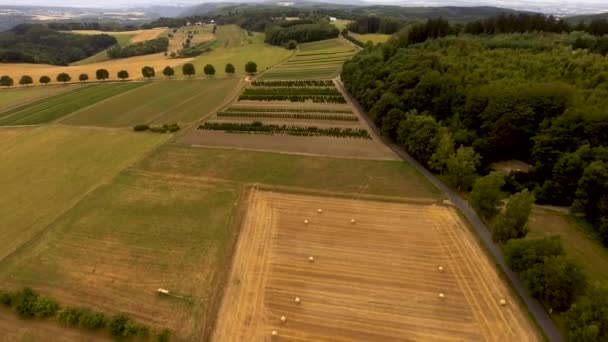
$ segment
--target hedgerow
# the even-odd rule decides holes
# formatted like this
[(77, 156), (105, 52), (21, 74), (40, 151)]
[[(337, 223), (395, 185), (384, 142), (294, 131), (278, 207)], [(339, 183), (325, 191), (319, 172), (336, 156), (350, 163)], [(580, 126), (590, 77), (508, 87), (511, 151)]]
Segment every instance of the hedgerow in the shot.
[(292, 88), (288, 87), (284, 88), (280, 87), (263, 87), (258, 88), (246, 88), (243, 92), (244, 95), (320, 95), (337, 96), (341, 96), (341, 93), (334, 87), (298, 88)]
[(22, 318), (47, 318), (55, 315), (59, 308), (59, 305), (54, 300), (40, 295), (29, 288), (26, 287), (20, 291), (14, 292), (3, 292), (0, 296), (0, 302), (4, 305), (12, 309)]
[(146, 124), (135, 125), (132, 129), (137, 132), (146, 131), (150, 130), (149, 131), (157, 133), (165, 133), (169, 132), (172, 133), (177, 131), (180, 129), (179, 125), (174, 123), (175, 124), (165, 124), (161, 126), (150, 126)]
[(239, 96), (239, 100), (267, 101), (281, 101), (300, 102), (304, 102), (307, 100), (311, 100), (315, 103), (346, 103), (346, 100), (341, 96), (306, 95), (283, 95), (279, 94), (265, 95), (259, 95), (243, 94)]
[(230, 111), (228, 112), (218, 112), (217, 115), (219, 117), (241, 117), (264, 118), (274, 118), (297, 119), (329, 120), (342, 121), (358, 121), (358, 117), (354, 115), (344, 114), (331, 114), (305, 113), (284, 113), (262, 112), (240, 112)]
[(208, 130), (217, 130), (224, 131), (228, 133), (240, 133), (263, 134), (273, 135), (276, 134), (284, 134), (298, 136), (326, 136), (344, 138), (356, 138), (371, 139), (369, 133), (364, 129), (343, 128), (339, 127), (322, 128), (311, 126), (305, 126), (275, 125), (271, 124), (265, 125), (260, 122), (248, 123), (228, 123), (206, 122), (197, 129)]
[(325, 109), (293, 108), (271, 108), (249, 107), (230, 107), (226, 109), (225, 108), (224, 112), (277, 112), (300, 113), (334, 113), (353, 114), (352, 110), (344, 109), (335, 109), (337, 110), (329, 109)]
[(333, 81), (329, 80), (278, 80), (276, 81), (255, 81), (251, 82), (251, 86), (256, 87), (327, 87), (334, 86)]

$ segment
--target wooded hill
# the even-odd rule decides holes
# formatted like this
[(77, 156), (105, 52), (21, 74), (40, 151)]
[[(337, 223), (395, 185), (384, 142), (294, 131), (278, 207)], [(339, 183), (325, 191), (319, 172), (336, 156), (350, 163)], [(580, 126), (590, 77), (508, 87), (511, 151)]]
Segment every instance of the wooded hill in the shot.
[(84, 59), (106, 49), (111, 46), (117, 43), (116, 39), (109, 35), (104, 34), (98, 35), (83, 35), (59, 32), (40, 24), (23, 24), (17, 26), (10, 30), (4, 32), (0, 32), (0, 62), (9, 63), (40, 63), (58, 65), (67, 65), (72, 62)]

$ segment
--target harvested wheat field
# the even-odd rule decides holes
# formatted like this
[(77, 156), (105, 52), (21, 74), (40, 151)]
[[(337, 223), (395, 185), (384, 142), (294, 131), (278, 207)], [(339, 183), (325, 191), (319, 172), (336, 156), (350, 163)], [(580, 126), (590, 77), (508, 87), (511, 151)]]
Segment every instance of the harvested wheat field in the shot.
[[(534, 328), (470, 232), (453, 209), (431, 203), (393, 203), (284, 194), (253, 190), (250, 195), (249, 209), (243, 224), (229, 280), (213, 337), (214, 341), (402, 341), (410, 340), (445, 341), (451, 340), (532, 341), (539, 339)], [(506, 299), (506, 305), (499, 304), (501, 299)]]

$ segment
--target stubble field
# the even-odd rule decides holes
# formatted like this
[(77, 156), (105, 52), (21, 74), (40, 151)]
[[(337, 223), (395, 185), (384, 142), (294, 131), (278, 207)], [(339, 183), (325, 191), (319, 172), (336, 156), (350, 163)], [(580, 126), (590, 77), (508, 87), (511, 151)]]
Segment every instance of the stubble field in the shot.
[[(533, 328), (490, 262), (453, 209), (428, 203), (405, 204), (283, 194), (253, 190), (238, 243), (230, 277), (213, 337), (213, 341), (396, 341), (419, 340), (447, 341), (466, 340), (509, 341), (538, 341)], [(500, 306), (499, 299), (505, 299), (508, 305)], [(271, 339), (273, 330), (278, 335)]]

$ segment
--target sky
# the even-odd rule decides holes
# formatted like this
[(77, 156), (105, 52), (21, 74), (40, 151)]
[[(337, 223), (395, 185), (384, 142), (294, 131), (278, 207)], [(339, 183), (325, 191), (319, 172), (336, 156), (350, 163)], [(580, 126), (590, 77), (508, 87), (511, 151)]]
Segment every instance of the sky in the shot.
[[(450, 5), (459, 6), (478, 6), (482, 5), (503, 7), (517, 9), (541, 11), (548, 13), (594, 13), (608, 11), (608, 0), (580, 0), (576, 1), (568, 0), (362, 0), (370, 3), (397, 4), (404, 6), (446, 6)], [(0, 5), (23, 5), (54, 6), (104, 8), (124, 8), (140, 6), (143, 7), (153, 5), (181, 5), (186, 6), (205, 2), (222, 1), (218, 0), (205, 1), (197, 0), (108, 0), (101, 1), (80, 0), (0, 0)], [(236, 0), (242, 2), (247, 0)], [(328, 3), (332, 0), (326, 0)]]

